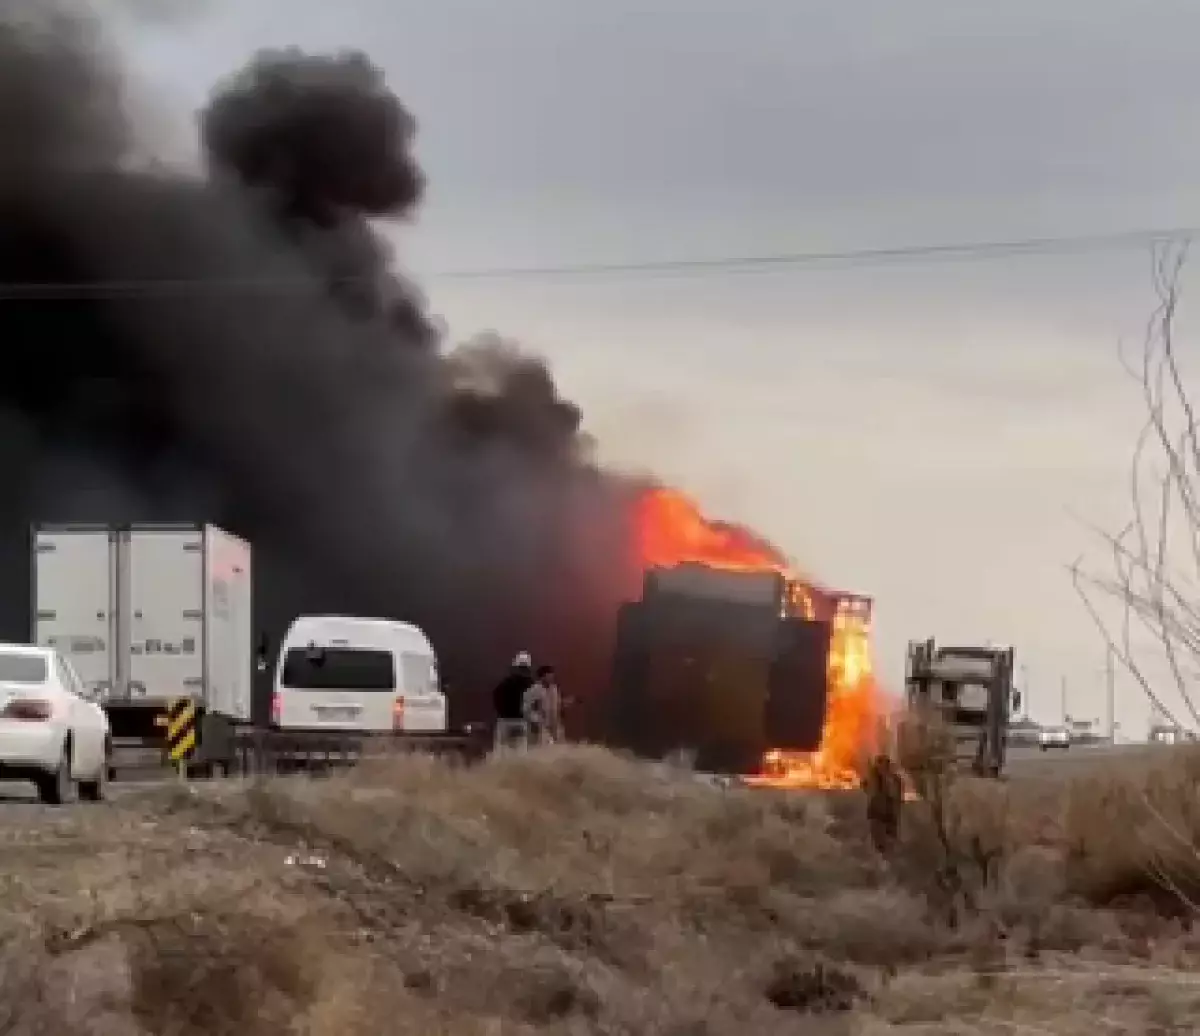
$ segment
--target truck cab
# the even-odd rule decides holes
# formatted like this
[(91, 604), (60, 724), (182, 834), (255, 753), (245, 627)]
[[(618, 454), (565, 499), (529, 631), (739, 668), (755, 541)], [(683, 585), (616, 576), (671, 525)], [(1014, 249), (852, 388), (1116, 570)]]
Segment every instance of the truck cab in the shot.
[(909, 642), (906, 672), (907, 705), (914, 711), (932, 713), (953, 737), (957, 767), (985, 776), (996, 777), (1004, 770), (1009, 722), (1013, 713), (1020, 708), (1020, 693), (1013, 688), (1014, 652), (1013, 647), (940, 647), (932, 639)]

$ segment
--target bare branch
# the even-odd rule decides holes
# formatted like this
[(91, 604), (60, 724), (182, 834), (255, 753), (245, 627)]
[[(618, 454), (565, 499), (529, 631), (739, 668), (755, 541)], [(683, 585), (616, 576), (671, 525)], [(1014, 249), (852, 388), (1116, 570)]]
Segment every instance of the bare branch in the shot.
[[(1131, 508), (1130, 521), (1116, 534), (1090, 528), (1108, 551), (1111, 569), (1105, 576), (1085, 569), (1081, 558), (1070, 567), (1074, 586), (1109, 650), (1129, 673), (1158, 712), (1176, 726), (1185, 726), (1168, 705), (1145, 653), (1157, 655), (1174, 686), (1192, 730), (1200, 729), (1200, 703), (1193, 686), (1200, 669), (1200, 614), (1193, 591), (1200, 576), (1200, 431), (1178, 358), (1175, 332), (1181, 300), (1182, 275), (1188, 258), (1188, 243), (1156, 245), (1151, 256), (1151, 276), (1157, 304), (1145, 328), (1139, 360), (1131, 361), (1122, 342), (1119, 354), (1124, 371), (1137, 381), (1147, 417), (1133, 446), (1128, 478)], [(1119, 620), (1106, 619), (1101, 602), (1119, 608)]]

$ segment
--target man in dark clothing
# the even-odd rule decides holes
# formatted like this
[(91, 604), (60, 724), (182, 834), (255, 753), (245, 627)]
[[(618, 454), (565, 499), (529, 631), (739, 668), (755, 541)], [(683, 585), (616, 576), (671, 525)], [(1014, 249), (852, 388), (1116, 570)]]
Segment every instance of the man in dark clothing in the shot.
[(871, 838), (876, 850), (884, 854), (890, 851), (898, 838), (903, 801), (903, 783), (889, 755), (881, 754), (871, 759), (866, 777), (863, 783), (867, 798), (867, 815)]
[(534, 682), (532, 659), (528, 652), (521, 651), (514, 659), (511, 670), (497, 685), (493, 693), (493, 703), (496, 717), (494, 747), (523, 745), (528, 741), (528, 732), (524, 714), (524, 701), (526, 692)]

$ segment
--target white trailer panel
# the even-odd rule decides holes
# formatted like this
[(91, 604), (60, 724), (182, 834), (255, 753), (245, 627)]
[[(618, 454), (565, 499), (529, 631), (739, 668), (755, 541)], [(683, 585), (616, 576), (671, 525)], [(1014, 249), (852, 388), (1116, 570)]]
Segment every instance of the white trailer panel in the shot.
[(55, 648), (70, 659), (84, 684), (102, 696), (107, 695), (116, 681), (116, 601), (115, 597), (113, 535), (106, 529), (47, 529), (35, 530), (33, 564), (34, 586), (32, 641), (40, 645)]
[(122, 614), (128, 634), (128, 664), (125, 682), (130, 700), (170, 701), (180, 697), (204, 698), (205, 684), (204, 653), (204, 536), (202, 528), (161, 528), (132, 529), (120, 534), (126, 548), (120, 565)]
[(204, 531), (205, 582), (204, 657), (209, 709), (238, 720), (249, 721), (252, 715), (252, 683), (254, 646), (252, 635), (252, 558), (250, 544), (215, 526), (207, 526)]
[(104, 699), (110, 704), (163, 705), (178, 697), (191, 697), (208, 712), (237, 721), (251, 720), (252, 642), (250, 545), (212, 525), (146, 525), (119, 528), (99, 526), (47, 526), (34, 532), (34, 640), (68, 653), (86, 683), (110, 687)]

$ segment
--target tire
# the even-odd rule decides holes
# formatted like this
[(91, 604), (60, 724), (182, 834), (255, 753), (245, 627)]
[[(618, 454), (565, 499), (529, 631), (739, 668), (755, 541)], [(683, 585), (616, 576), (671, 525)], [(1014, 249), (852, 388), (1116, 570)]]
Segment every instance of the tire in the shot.
[(62, 805), (70, 802), (74, 797), (76, 787), (70, 773), (71, 744), (68, 739), (64, 744), (57, 767), (54, 771), (40, 775), (35, 782), (40, 801), (49, 805)]
[(110, 766), (111, 752), (110, 746), (106, 741), (103, 762), (95, 780), (79, 782), (78, 789), (80, 800), (88, 802), (102, 802), (106, 797), (107, 787), (111, 774)]

